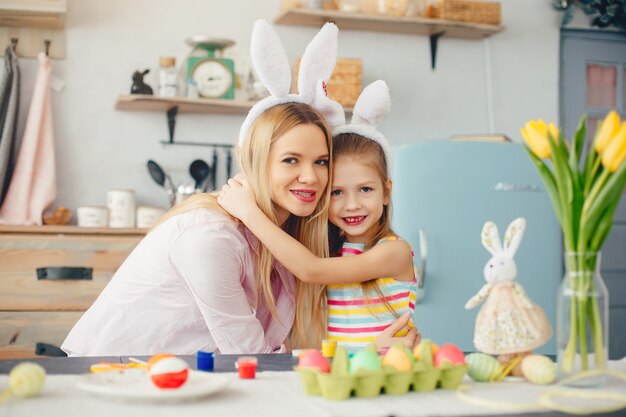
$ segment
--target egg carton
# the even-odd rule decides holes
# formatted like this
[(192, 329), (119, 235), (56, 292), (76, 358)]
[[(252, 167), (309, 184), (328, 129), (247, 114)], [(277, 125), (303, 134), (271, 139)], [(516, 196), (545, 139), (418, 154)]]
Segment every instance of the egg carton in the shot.
[(333, 361), (332, 371), (326, 373), (317, 368), (297, 366), (293, 368), (298, 374), (303, 386), (305, 394), (311, 396), (320, 396), (330, 400), (344, 400), (353, 395), (359, 398), (370, 398), (378, 396), (382, 393), (390, 395), (403, 395), (410, 391), (419, 392), (428, 392), (433, 391), (437, 388), (450, 389), (456, 389), (461, 383), (467, 371), (467, 366), (463, 364), (451, 365), (437, 368), (433, 366), (431, 355), (428, 360), (414, 363), (410, 371), (399, 371), (392, 367), (386, 367), (380, 370), (364, 370), (360, 369), (353, 373), (347, 372), (347, 355), (339, 346), (338, 351)]

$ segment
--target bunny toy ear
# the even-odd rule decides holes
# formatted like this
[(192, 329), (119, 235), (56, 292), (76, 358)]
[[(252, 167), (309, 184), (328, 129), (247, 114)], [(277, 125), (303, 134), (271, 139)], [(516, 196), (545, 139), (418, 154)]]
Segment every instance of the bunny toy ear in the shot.
[(378, 80), (365, 87), (356, 102), (353, 113), (351, 124), (365, 124), (375, 129), (382, 121), (385, 115), (389, 113), (391, 104), (390, 99), (389, 89), (385, 81)]
[(251, 55), (252, 63), (260, 79), (272, 96), (282, 97), (289, 93), (291, 82), (291, 74), (289, 62), (283, 46), (277, 34), (271, 25), (264, 20), (257, 20), (254, 25), (252, 33), (251, 44)]
[(325, 81), (319, 80), (317, 86), (314, 99), (311, 105), (320, 112), (327, 122), (331, 131), (337, 127), (345, 124), (345, 114), (341, 104), (329, 98), (326, 93)]
[(324, 25), (307, 46), (301, 59), (298, 77), (298, 94), (303, 98), (304, 102), (312, 103), (316, 95), (316, 88), (319, 80), (328, 81), (336, 65), (338, 29), (335, 24), (329, 22)]
[(481, 240), (485, 248), (494, 256), (502, 252), (502, 247), (501, 245), (497, 227), (493, 222), (489, 221), (484, 224), (481, 235)]
[(374, 141), (380, 145), (384, 152), (387, 165), (387, 174), (391, 178), (392, 166), (392, 154), (390, 145), (388, 141), (385, 137), (377, 128), (385, 116), (390, 110), (391, 105), (390, 100), (389, 88), (386, 82), (382, 80), (377, 80), (364, 88), (359, 97), (353, 110), (353, 116), (350, 124), (339, 127), (333, 131), (333, 137), (343, 133), (354, 133)]
[(521, 217), (514, 220), (508, 227), (505, 233), (504, 240), (504, 250), (510, 257), (514, 256), (521, 242), (526, 226), (526, 222), (524, 218)]

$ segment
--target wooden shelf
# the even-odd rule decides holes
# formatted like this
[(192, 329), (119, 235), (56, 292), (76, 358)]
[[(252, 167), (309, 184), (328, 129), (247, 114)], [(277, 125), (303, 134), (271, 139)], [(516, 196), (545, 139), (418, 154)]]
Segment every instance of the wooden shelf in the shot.
[(0, 225), (0, 234), (68, 234), (72, 235), (76, 234), (103, 235), (135, 235), (139, 236), (147, 234), (148, 229), (132, 228), (101, 228), (81, 227), (74, 225), (65, 225), (61, 226), (53, 225), (31, 226), (20, 226)]
[(0, 0), (0, 26), (19, 27), (25, 27), (45, 29), (60, 29), (64, 27), (66, 10), (67, 10), (66, 0)]
[(358, 13), (349, 13), (333, 10), (308, 9), (304, 8), (297, 8), (284, 11), (275, 19), (275, 24), (298, 25), (320, 27), (326, 22), (334, 22), (342, 30), (356, 30), (386, 32), (431, 36), (444, 32), (445, 37), (473, 39), (482, 39), (504, 30), (504, 26), (487, 25), (444, 20), (413, 17), (395, 17), (380, 15), (374, 15)]
[(244, 101), (220, 99), (203, 99), (169, 98), (157, 97), (150, 95), (123, 95), (118, 97), (115, 107), (117, 110), (130, 111), (154, 111), (165, 112), (173, 107), (178, 106), (178, 113), (201, 113), (232, 114), (245, 115), (255, 103), (254, 101)]

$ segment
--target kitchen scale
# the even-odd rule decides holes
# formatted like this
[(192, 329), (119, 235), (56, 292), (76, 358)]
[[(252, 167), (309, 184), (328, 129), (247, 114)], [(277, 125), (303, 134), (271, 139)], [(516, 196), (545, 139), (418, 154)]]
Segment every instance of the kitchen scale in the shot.
[(192, 47), (193, 49), (187, 59), (187, 66), (186, 79), (187, 85), (195, 84), (199, 96), (204, 98), (223, 99), (234, 99), (235, 82), (234, 60), (222, 57), (223, 50), (228, 47), (234, 45), (235, 41), (224, 39), (208, 38), (201, 35), (186, 39), (186, 43)]

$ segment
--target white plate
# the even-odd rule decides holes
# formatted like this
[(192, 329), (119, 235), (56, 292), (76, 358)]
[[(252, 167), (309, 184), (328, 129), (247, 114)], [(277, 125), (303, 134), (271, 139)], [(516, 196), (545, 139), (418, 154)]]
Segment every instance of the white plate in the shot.
[(152, 382), (146, 371), (138, 369), (132, 369), (119, 372), (115, 371), (90, 374), (86, 374), (77, 382), (76, 387), (81, 390), (98, 397), (123, 401), (174, 402), (186, 400), (200, 399), (225, 389), (230, 382), (226, 377), (211, 373), (190, 371), (189, 377), (184, 385), (176, 389), (159, 389)]

